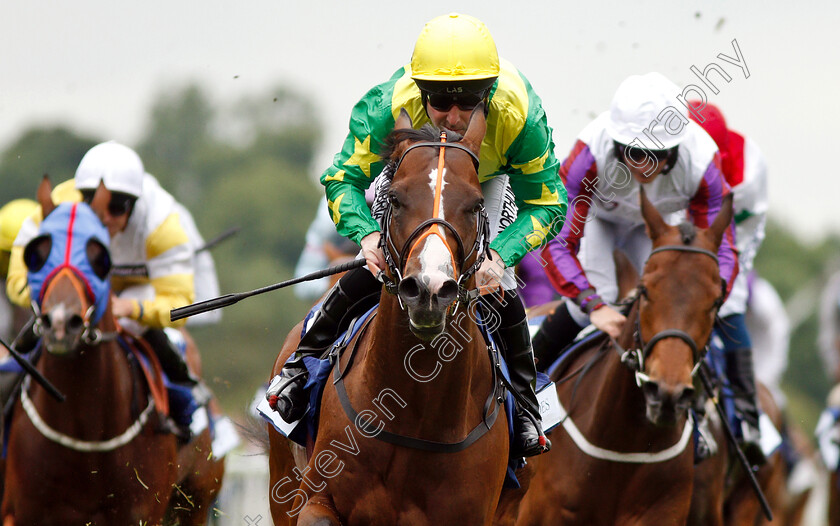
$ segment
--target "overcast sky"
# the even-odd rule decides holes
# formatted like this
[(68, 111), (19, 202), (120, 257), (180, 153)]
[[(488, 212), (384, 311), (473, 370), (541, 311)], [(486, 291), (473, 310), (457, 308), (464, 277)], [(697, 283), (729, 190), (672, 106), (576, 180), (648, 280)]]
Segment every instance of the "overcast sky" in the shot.
[[(607, 108), (618, 83), (630, 74), (660, 71), (681, 87), (699, 83), (689, 67), (705, 68), (712, 60), (725, 68), (732, 80), (728, 83), (713, 75), (720, 93), (705, 92), (723, 110), (731, 127), (753, 138), (768, 157), (772, 214), (812, 239), (830, 230), (840, 232), (839, 179), (833, 154), (840, 145), (837, 126), (840, 115), (840, 48), (837, 44), (840, 2), (718, 1), (502, 2), (498, 0), (398, 2), (381, 0), (321, 2), (191, 0), (128, 2), (108, 0), (6, 0), (0, 8), (0, 146), (5, 146), (28, 125), (62, 123), (86, 133), (135, 145), (145, 124), (149, 105), (165, 86), (180, 86), (191, 79), (202, 82), (216, 102), (252, 95), (282, 81), (310, 93), (318, 105), (327, 132), (318, 157), (318, 170), (326, 166), (343, 141), (351, 107), (371, 86), (387, 79), (396, 68), (407, 62), (423, 24), (435, 16), (456, 10), (483, 19), (495, 38), (500, 55), (512, 61), (527, 76), (544, 102), (559, 156), (564, 159), (577, 133), (596, 115)], [(750, 75), (716, 57), (722, 53), (735, 58), (732, 41), (737, 41)]]

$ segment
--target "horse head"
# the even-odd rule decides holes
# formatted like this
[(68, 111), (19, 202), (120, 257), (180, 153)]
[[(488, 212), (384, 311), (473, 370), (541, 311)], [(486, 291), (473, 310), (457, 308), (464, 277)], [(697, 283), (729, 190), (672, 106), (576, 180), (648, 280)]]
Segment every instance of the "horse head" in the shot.
[(691, 406), (694, 396), (693, 376), (703, 357), (703, 350), (708, 344), (718, 310), (724, 299), (724, 284), (720, 276), (717, 254), (724, 233), (732, 220), (732, 194), (726, 196), (719, 213), (708, 229), (697, 228), (686, 221), (678, 226), (668, 225), (646, 196), (643, 188), (640, 193), (642, 213), (653, 248), (645, 266), (639, 289), (639, 305), (635, 325), (627, 328), (635, 332), (636, 344), (640, 352), (641, 370), (637, 377), (645, 397), (647, 418), (654, 424), (670, 425)]
[(111, 265), (108, 249), (109, 235), (95, 211), (106, 207), (110, 199), (109, 193), (101, 184), (90, 206), (84, 203), (65, 203), (55, 206), (50, 199), (50, 182), (45, 178), (39, 188), (38, 195), (44, 219), (40, 226), (38, 235), (27, 244), (24, 251), (24, 261), (28, 269), (28, 279), (33, 307), (37, 317), (35, 329), (48, 352), (55, 355), (66, 355), (78, 348), (80, 343), (93, 344), (98, 340), (100, 334), (96, 326), (107, 311), (110, 292), (109, 274)]
[(474, 287), (474, 274), (487, 252), (487, 219), (477, 173), (479, 147), (487, 129), (482, 105), (473, 112), (467, 131), (463, 137), (427, 125), (415, 131), (408, 115), (403, 109), (387, 141), (383, 157), (397, 163), (388, 197), (389, 206), (383, 221), (383, 246), (390, 273), (391, 290), (397, 294), (401, 304), (407, 309), (411, 330), (418, 338), (428, 341), (444, 331), (447, 313), (457, 300), (465, 298), (466, 289)]

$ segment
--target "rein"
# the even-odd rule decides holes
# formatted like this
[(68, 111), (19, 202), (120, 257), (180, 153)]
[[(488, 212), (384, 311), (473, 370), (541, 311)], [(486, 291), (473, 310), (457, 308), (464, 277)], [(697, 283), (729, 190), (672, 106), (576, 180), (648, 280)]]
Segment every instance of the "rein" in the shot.
[[(613, 345), (620, 354), (621, 361), (633, 371), (637, 385), (641, 387), (644, 383), (650, 380), (649, 376), (644, 372), (645, 366), (644, 361), (657, 343), (665, 339), (672, 338), (680, 339), (688, 345), (692, 352), (693, 360), (695, 364), (691, 373), (692, 378), (696, 375), (709, 348), (709, 342), (701, 349), (689, 334), (679, 329), (666, 329), (655, 334), (646, 344), (641, 334), (641, 309), (636, 309), (636, 315), (634, 337), (635, 347), (625, 350), (614, 338), (610, 338)], [(696, 247), (677, 245), (666, 245), (655, 249), (651, 251), (650, 257), (658, 253), (670, 251), (697, 253), (711, 257), (719, 266), (719, 261), (717, 255), (708, 250)], [(640, 285), (634, 295), (633, 303), (637, 302), (645, 293), (644, 288)], [(718, 309), (723, 302), (724, 292), (716, 302)]]
[[(462, 144), (446, 142), (446, 131), (440, 131), (440, 142), (419, 142), (411, 145), (403, 152), (396, 164), (395, 174), (408, 152), (417, 148), (426, 147), (439, 148), (438, 166), (433, 209), (433, 216), (416, 227), (408, 237), (401, 250), (395, 245), (391, 234), (392, 204), (386, 207), (382, 221), (382, 234), (379, 246), (383, 251), (387, 266), (393, 278), (381, 272), (378, 277), (389, 293), (396, 295), (406, 264), (417, 245), (428, 236), (435, 235), (439, 237), (449, 252), (454, 267), (459, 273), (457, 280), (459, 301), (465, 304), (478, 296), (478, 289), (468, 290), (466, 284), (479, 268), (488, 252), (489, 240), (489, 222), (485, 208), (481, 206), (476, 219), (476, 240), (469, 252), (465, 251), (463, 240), (453, 225), (442, 218), (440, 209), (443, 173), (445, 162), (445, 152), (448, 147), (468, 152), (477, 171), (479, 160), (475, 153)], [(442, 231), (441, 226), (452, 234), (457, 244), (457, 256), (452, 253)], [(467, 266), (466, 262), (475, 254), (473, 265)], [(398, 254), (398, 260), (394, 260), (393, 253)], [(403, 307), (401, 299), (399, 306)]]
[[(576, 446), (587, 455), (597, 459), (621, 463), (647, 464), (664, 462), (673, 459), (684, 452), (693, 433), (694, 417), (689, 410), (680, 438), (674, 445), (657, 452), (619, 452), (599, 447), (589, 442), (573, 421), (570, 415), (558, 399), (562, 425)], [(658, 342), (668, 338), (677, 338), (685, 342), (691, 349), (695, 364), (692, 373), (692, 377), (698, 372), (709, 347), (708, 342), (701, 352), (695, 341), (684, 331), (677, 329), (667, 329), (655, 334), (646, 344), (641, 337), (641, 309), (637, 308), (634, 335), (635, 347), (626, 350), (611, 336), (610, 341), (619, 354), (622, 363), (630, 368), (635, 376), (636, 384), (640, 387), (651, 378), (644, 372), (644, 361)], [(650, 256), (661, 252), (672, 251), (698, 253), (709, 256), (718, 263), (717, 255), (708, 250), (696, 247), (676, 245), (667, 245), (652, 250)], [(644, 287), (638, 286), (629, 305), (635, 304), (644, 294)], [(718, 307), (722, 304), (723, 293), (716, 303)]]

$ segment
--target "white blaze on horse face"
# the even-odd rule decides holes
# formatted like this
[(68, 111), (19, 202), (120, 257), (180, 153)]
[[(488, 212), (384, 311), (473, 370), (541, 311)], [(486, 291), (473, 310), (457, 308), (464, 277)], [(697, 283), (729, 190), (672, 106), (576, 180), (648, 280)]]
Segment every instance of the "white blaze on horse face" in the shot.
[[(452, 255), (441, 237), (433, 234), (426, 237), (423, 242), (423, 246), (419, 256), (421, 266), (420, 277), (427, 285), (432, 294), (437, 292), (445, 281), (454, 278)], [(440, 178), (440, 201), (437, 219), (444, 219), (444, 191), (446, 184), (445, 178), (447, 171), (445, 168)], [(434, 169), (429, 173), (433, 203), (438, 181), (438, 169)], [(437, 230), (445, 237), (447, 233), (444, 228), (438, 225)]]
[(54, 338), (60, 340), (66, 337), (67, 320), (69, 319), (69, 311), (63, 302), (58, 304), (50, 310), (49, 317), (49, 322)]

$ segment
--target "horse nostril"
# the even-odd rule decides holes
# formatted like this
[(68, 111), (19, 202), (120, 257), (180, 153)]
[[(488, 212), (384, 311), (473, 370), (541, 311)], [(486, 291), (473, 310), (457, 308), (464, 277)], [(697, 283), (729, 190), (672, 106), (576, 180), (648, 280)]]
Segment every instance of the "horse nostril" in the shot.
[(436, 294), (439, 304), (448, 305), (458, 297), (458, 285), (456, 281), (450, 278), (443, 283)]
[(695, 393), (695, 389), (691, 386), (685, 386), (682, 390), (675, 398), (675, 405), (680, 408), (688, 408), (693, 402)]
[(642, 384), (642, 390), (647, 400), (652, 401), (657, 401), (661, 400), (660, 389), (658, 383), (652, 381), (648, 381)]
[(82, 328), (84, 321), (81, 316), (76, 314), (71, 316), (67, 324), (68, 329), (72, 331), (76, 331)]
[(405, 301), (417, 300), (422, 294), (422, 287), (417, 277), (409, 276), (400, 281), (398, 288), (398, 295)]

